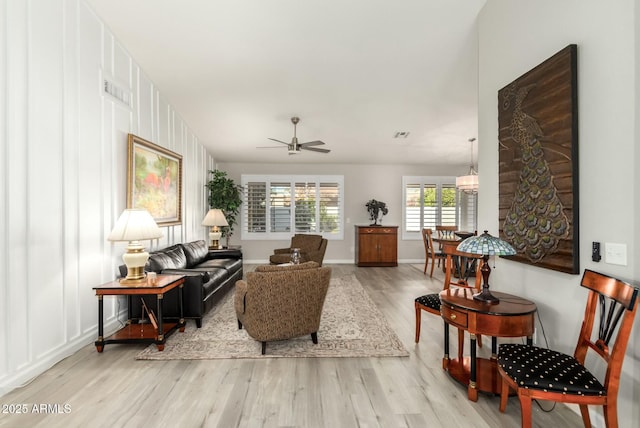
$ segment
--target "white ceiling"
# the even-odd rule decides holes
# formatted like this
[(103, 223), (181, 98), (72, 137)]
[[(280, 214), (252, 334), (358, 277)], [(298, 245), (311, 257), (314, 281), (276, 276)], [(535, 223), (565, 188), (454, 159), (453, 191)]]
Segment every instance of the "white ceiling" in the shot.
[[(469, 138), (477, 135), (477, 46), (476, 17), (486, 0), (102, 0), (86, 0), (213, 155), (217, 162), (262, 162), (469, 165), (470, 156)], [(275, 145), (267, 137), (290, 141), (293, 133), (292, 116), (299, 116), (298, 135), (300, 142), (321, 139), (331, 154), (307, 152), (290, 157), (284, 145), (278, 149), (260, 149), (256, 147)], [(393, 139), (397, 131), (410, 131), (407, 139)]]

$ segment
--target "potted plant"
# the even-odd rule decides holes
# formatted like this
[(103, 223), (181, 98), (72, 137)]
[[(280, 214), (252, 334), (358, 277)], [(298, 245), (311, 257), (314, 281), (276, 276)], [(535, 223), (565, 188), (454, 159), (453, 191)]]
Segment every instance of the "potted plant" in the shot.
[(229, 226), (222, 228), (222, 236), (226, 238), (227, 246), (228, 247), (230, 237), (233, 233), (233, 228), (236, 223), (242, 201), (241, 197), (242, 187), (236, 184), (233, 179), (227, 177), (227, 173), (216, 169), (208, 171), (212, 176), (211, 180), (204, 186), (209, 190), (208, 203), (210, 208), (217, 208), (222, 210)]
[(369, 226), (378, 226), (378, 220), (381, 221), (382, 217), (388, 213), (388, 208), (386, 207), (386, 203), (372, 199), (365, 204), (369, 213), (370, 220), (374, 222)]

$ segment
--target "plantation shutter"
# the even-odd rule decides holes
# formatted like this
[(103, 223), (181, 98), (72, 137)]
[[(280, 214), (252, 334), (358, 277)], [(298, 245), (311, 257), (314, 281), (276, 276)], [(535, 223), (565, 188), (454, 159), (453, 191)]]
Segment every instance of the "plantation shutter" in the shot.
[(286, 182), (272, 182), (270, 188), (270, 232), (287, 232), (291, 230), (291, 184)]
[(266, 183), (262, 182), (249, 182), (244, 186), (245, 190), (245, 198), (244, 209), (247, 227), (247, 231), (254, 233), (266, 233), (266, 226), (267, 222), (266, 215)]
[(319, 211), (320, 225), (319, 232), (324, 233), (341, 234), (341, 220), (342, 214), (341, 210), (342, 204), (340, 186), (338, 182), (321, 182), (319, 186)]

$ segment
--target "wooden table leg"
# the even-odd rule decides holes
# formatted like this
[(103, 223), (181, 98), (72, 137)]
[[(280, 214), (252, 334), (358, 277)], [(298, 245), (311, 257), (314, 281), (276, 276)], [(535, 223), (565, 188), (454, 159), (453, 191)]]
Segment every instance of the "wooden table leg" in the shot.
[(448, 323), (444, 322), (443, 321), (444, 327), (444, 354), (442, 362), (442, 366), (445, 371), (448, 368), (450, 359), (449, 356), (449, 327)]
[(180, 316), (179, 323), (180, 327), (179, 330), (180, 332), (184, 332), (185, 328), (185, 322), (183, 312), (183, 289), (184, 285), (183, 283), (179, 285), (179, 300)]
[(468, 388), (468, 399), (475, 402), (477, 399), (478, 394), (476, 385), (477, 379), (477, 375), (476, 346), (476, 338), (475, 334), (470, 334), (470, 376)]
[(99, 353), (103, 352), (104, 347), (103, 324), (103, 296), (98, 294), (98, 338), (95, 344), (96, 348)]
[(163, 320), (162, 308), (163, 300), (163, 294), (159, 293), (157, 296), (157, 302), (158, 332), (156, 344), (158, 350), (163, 352), (165, 337), (164, 339)]

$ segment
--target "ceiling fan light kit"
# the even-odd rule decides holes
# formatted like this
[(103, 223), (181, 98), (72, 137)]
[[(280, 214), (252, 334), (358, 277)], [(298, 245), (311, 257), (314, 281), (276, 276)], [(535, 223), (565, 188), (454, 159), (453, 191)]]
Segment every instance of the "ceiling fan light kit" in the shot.
[[(301, 119), (295, 116), (290, 119), (294, 126), (294, 134), (290, 143), (285, 142), (274, 138), (268, 138), (270, 140), (286, 145), (288, 150), (288, 155), (294, 155), (299, 153), (303, 150), (314, 151), (314, 152), (325, 153), (325, 154), (330, 152), (330, 150), (316, 147), (313, 147), (326, 144), (319, 140), (309, 141), (311, 142), (300, 143), (298, 142), (297, 133), (297, 125)], [(270, 146), (268, 147), (257, 147), (260, 148), (280, 148), (283, 146)]]

